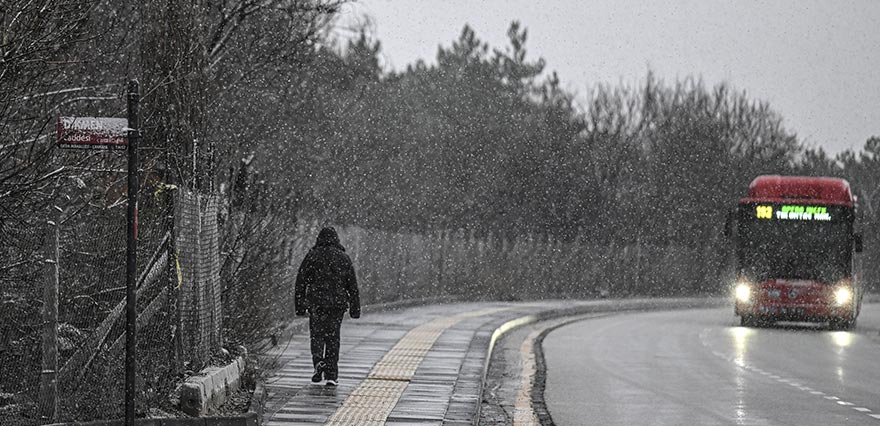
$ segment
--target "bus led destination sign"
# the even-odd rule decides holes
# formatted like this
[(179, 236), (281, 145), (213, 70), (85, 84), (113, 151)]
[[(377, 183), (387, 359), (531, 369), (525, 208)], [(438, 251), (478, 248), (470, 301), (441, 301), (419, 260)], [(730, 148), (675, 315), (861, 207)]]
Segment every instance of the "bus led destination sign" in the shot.
[(827, 207), (823, 206), (784, 205), (777, 206), (768, 205), (758, 205), (756, 208), (756, 218), (761, 219), (767, 219), (811, 221), (831, 221), (832, 219)]

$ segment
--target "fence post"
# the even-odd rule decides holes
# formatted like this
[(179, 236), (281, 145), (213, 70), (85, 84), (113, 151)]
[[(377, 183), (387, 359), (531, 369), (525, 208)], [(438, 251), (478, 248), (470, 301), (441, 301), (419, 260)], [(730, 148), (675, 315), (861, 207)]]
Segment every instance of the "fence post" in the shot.
[(184, 355), (182, 339), (184, 335), (182, 312), (180, 303), (183, 296), (182, 275), (179, 262), (179, 253), (177, 242), (176, 216), (178, 212), (178, 188), (170, 184), (168, 189), (164, 193), (164, 206), (167, 216), (165, 220), (169, 237), (168, 244), (168, 258), (167, 271), (170, 299), (170, 305), (174, 307), (174, 325), (172, 337), (170, 344), (173, 361), (173, 373), (183, 373)]
[(641, 232), (638, 232), (636, 238), (636, 255), (635, 282), (635, 286), (636, 290), (640, 292), (644, 290), (641, 283), (641, 279), (642, 275), (641, 271), (642, 265), (641, 259), (642, 255)]
[(59, 231), (60, 221), (59, 206), (51, 205), (50, 210), (50, 217), (44, 243), (44, 275), (43, 314), (42, 365), (40, 388), (40, 418), (51, 423), (55, 421), (58, 413), (57, 372), (58, 337), (57, 332), (58, 304), (59, 269)]

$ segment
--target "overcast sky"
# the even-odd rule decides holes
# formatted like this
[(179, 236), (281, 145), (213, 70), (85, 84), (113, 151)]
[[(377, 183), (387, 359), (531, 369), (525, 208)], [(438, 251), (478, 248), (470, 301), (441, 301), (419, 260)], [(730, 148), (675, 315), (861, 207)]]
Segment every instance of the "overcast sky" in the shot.
[(433, 64), (439, 45), (448, 46), (457, 38), (466, 22), (475, 30), (477, 37), (496, 48), (507, 47), (506, 31), (512, 20), (519, 20), (528, 30), (527, 50), (532, 58), (543, 57), (547, 62), (547, 71), (556, 70), (564, 85), (584, 98), (597, 83), (637, 85), (650, 69), (667, 83), (688, 76), (701, 76), (709, 86), (726, 80), (738, 90), (745, 90), (751, 98), (765, 100), (785, 118), (785, 128), (798, 134), (805, 143), (820, 146), (832, 154), (848, 148), (861, 149), (869, 135), (880, 135), (880, 0), (843, 1), (776, 0), (767, 2), (702, 0), (657, 2), (610, 0), (490, 0), (486, 1), (470, 0), (359, 0), (344, 9), (341, 25), (363, 22), (363, 15), (372, 16), (371, 33), (381, 42), (384, 66), (400, 70), (420, 58)]

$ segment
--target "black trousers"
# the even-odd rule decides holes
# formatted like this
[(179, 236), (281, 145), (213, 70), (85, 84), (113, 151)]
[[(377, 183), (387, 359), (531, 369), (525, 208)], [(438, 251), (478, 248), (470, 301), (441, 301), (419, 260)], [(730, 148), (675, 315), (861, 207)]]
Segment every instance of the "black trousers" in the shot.
[(340, 343), (340, 329), (345, 309), (332, 307), (316, 307), (310, 310), (310, 339), (313, 364), (316, 368), (320, 362), (324, 362), (324, 380), (338, 380), (338, 366)]

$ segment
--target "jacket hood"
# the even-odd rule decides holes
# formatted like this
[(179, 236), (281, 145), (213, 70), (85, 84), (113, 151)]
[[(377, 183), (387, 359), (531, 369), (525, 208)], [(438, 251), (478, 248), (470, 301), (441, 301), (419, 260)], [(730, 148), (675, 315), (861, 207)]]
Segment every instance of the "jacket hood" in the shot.
[(333, 227), (324, 227), (319, 233), (315, 244), (315, 248), (322, 247), (331, 246), (336, 247), (344, 251), (345, 251), (344, 247), (341, 244), (338, 235), (336, 231)]

